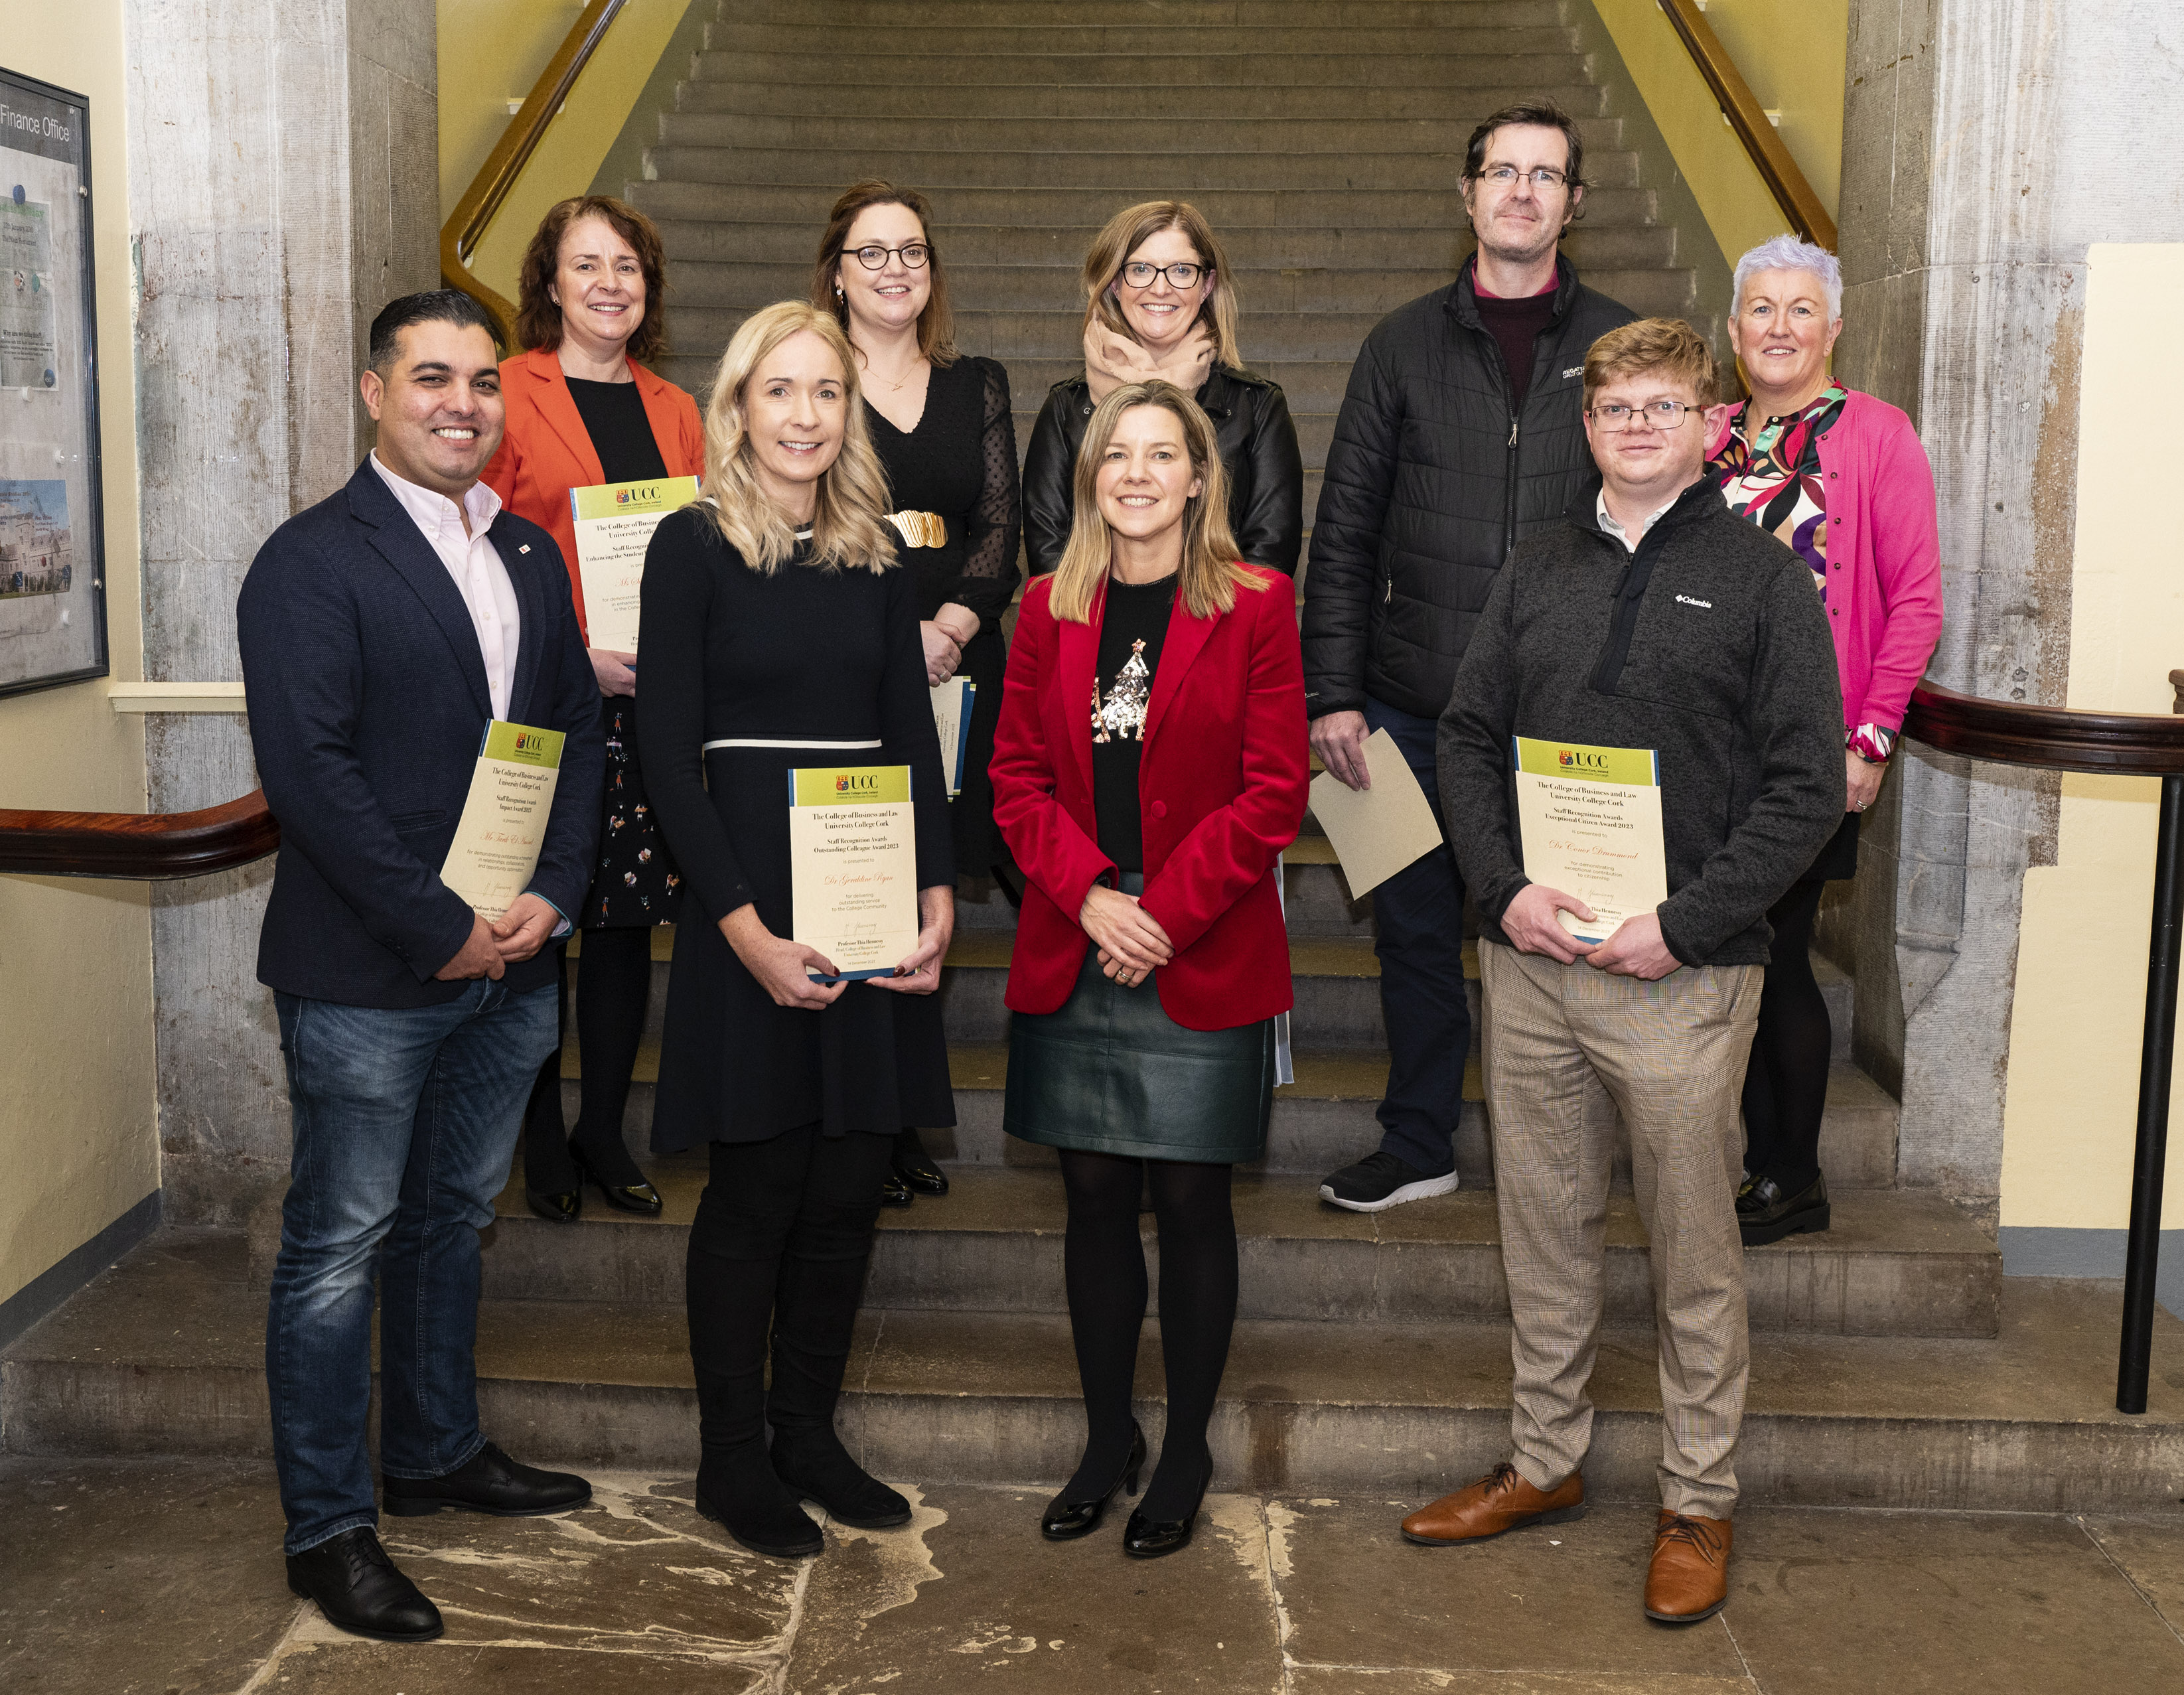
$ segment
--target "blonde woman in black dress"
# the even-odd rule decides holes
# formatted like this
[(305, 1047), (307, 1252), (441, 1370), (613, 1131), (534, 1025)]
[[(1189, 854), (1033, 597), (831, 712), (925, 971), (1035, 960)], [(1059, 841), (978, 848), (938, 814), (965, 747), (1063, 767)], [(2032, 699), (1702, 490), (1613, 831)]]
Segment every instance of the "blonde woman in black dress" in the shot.
[[(841, 323), (858, 361), (866, 424), (889, 487), (890, 516), (916, 584), (921, 637), (931, 685), (960, 674), (975, 685), (961, 792), (950, 804), (957, 871), (964, 875), (991, 876), (1007, 859), (994, 826), (989, 765), (1006, 656), (1000, 623), (1019, 584), (1020, 487), (1007, 374), (999, 362), (957, 352), (943, 259), (931, 237), (931, 208), (917, 192), (873, 179), (851, 185), (833, 204), (816, 263), (811, 298)], [(945, 1195), (949, 1183), (912, 1127), (900, 1135), (885, 1201), (907, 1206), (915, 1194)]]
[[(908, 1503), (856, 1464), (833, 1423), (884, 1175), (899, 1129), (955, 1119), (936, 987), (953, 927), (954, 865), (911, 573), (897, 568), (880, 472), (867, 439), (851, 350), (831, 315), (803, 302), (783, 302), (754, 315), (729, 343), (709, 404), (702, 500), (662, 521), (646, 555), (640, 634), (648, 698), (638, 734), (654, 804), (683, 873), (687, 911), (677, 934), (653, 1134), (655, 1151), (708, 1146), (711, 1171), (689, 1237), (688, 1307), (703, 1449), (696, 1500), (748, 1548), (786, 1558), (818, 1553), (823, 1542), (799, 1497), (859, 1528), (906, 1523)], [(920, 937), (892, 978), (827, 983), (833, 963), (792, 939), (787, 772), (811, 766), (909, 765), (915, 802)]]

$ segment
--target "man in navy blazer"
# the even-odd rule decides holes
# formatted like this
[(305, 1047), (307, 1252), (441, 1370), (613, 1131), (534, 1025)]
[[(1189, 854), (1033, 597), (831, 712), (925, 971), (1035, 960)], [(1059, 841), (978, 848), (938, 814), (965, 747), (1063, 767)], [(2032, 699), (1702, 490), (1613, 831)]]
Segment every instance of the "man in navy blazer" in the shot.
[[(425, 1640), (441, 1633), (440, 1614), (380, 1548), (367, 1438), (374, 1271), (382, 1297), (382, 1464), (387, 1511), (405, 1516), (452, 1506), (503, 1515), (559, 1512), (589, 1498), (584, 1480), (517, 1464), (479, 1431), (473, 1356), (482, 1227), (491, 1221), (534, 1076), (559, 1041), (556, 973), (549, 942), (581, 906), (594, 859), (604, 762), (596, 681), (578, 633), (562, 557), (546, 531), (508, 512), (478, 477), (501, 439), (504, 414), (490, 321), (465, 295), (437, 290), (393, 301), (374, 322), (362, 398), (378, 427), (376, 448), (343, 490), (283, 524), (262, 546), (241, 590), (237, 626), (256, 762), (283, 839), (260, 940), (259, 978), (274, 990), (292, 1104), (294, 1150), (267, 1325), (267, 1369), (290, 1585), (343, 1629), (388, 1640)], [(528, 889), (490, 922), (440, 878), (488, 725), (497, 719), (560, 731), (567, 739), (540, 856)]]

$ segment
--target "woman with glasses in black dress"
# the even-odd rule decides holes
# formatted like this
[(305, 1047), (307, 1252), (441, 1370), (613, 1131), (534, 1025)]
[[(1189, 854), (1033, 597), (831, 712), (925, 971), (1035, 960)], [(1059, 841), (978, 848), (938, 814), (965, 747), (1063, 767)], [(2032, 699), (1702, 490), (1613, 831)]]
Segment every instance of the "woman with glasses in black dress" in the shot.
[[(931, 210), (922, 194), (878, 180), (855, 183), (834, 203), (816, 259), (811, 299), (842, 325), (857, 359), (866, 430), (889, 483), (900, 556), (916, 575), (921, 636), (930, 685), (961, 675), (975, 685), (961, 783), (950, 809), (958, 873), (988, 877), (1006, 857), (994, 829), (988, 771), (1006, 657), (1000, 624), (1019, 582), (1020, 489), (1007, 375), (998, 362), (956, 352), (944, 266), (930, 237)], [(907, 1206), (915, 1194), (945, 1195), (949, 1183), (913, 1128), (900, 1132), (883, 1200)]]

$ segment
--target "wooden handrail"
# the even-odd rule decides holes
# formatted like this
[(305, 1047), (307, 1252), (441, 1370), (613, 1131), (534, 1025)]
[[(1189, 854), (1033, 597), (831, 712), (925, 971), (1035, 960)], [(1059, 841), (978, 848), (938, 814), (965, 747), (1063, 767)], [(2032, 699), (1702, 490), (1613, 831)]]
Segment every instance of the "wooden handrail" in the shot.
[(2184, 773), (2184, 717), (2170, 715), (2104, 712), (2003, 701), (1964, 694), (1924, 681), (1914, 689), (1902, 730), (1904, 735), (1942, 752), (2033, 768), (2105, 774), (2159, 776)]
[(1802, 172), (1695, 0), (1658, 0), (1661, 6), (1793, 230), (1807, 240), (1833, 253), (1837, 246), (1837, 227)]
[(443, 282), (478, 299), (499, 325), (504, 345), (514, 348), (516, 307), (472, 274), (467, 262), (530, 159), (626, 0), (591, 0), (545, 69), (502, 137), (443, 227), (439, 243)]
[(281, 834), (260, 790), (219, 806), (180, 813), (126, 814), (0, 809), (0, 873), (161, 880), (205, 875), (249, 863), (277, 850)]

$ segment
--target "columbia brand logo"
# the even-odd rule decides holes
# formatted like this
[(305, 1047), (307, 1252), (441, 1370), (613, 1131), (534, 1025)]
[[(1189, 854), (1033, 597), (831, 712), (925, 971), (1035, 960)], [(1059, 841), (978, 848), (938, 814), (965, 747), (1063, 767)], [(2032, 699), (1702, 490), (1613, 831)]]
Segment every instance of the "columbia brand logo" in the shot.
[(1567, 380), (1582, 374), (1584, 367), (1581, 365), (1566, 368), (1562, 373), (1563, 379)]
[(1674, 598), (1676, 602), (1705, 610), (1713, 610), (1713, 602), (1707, 600), (1696, 599), (1679, 593)]

